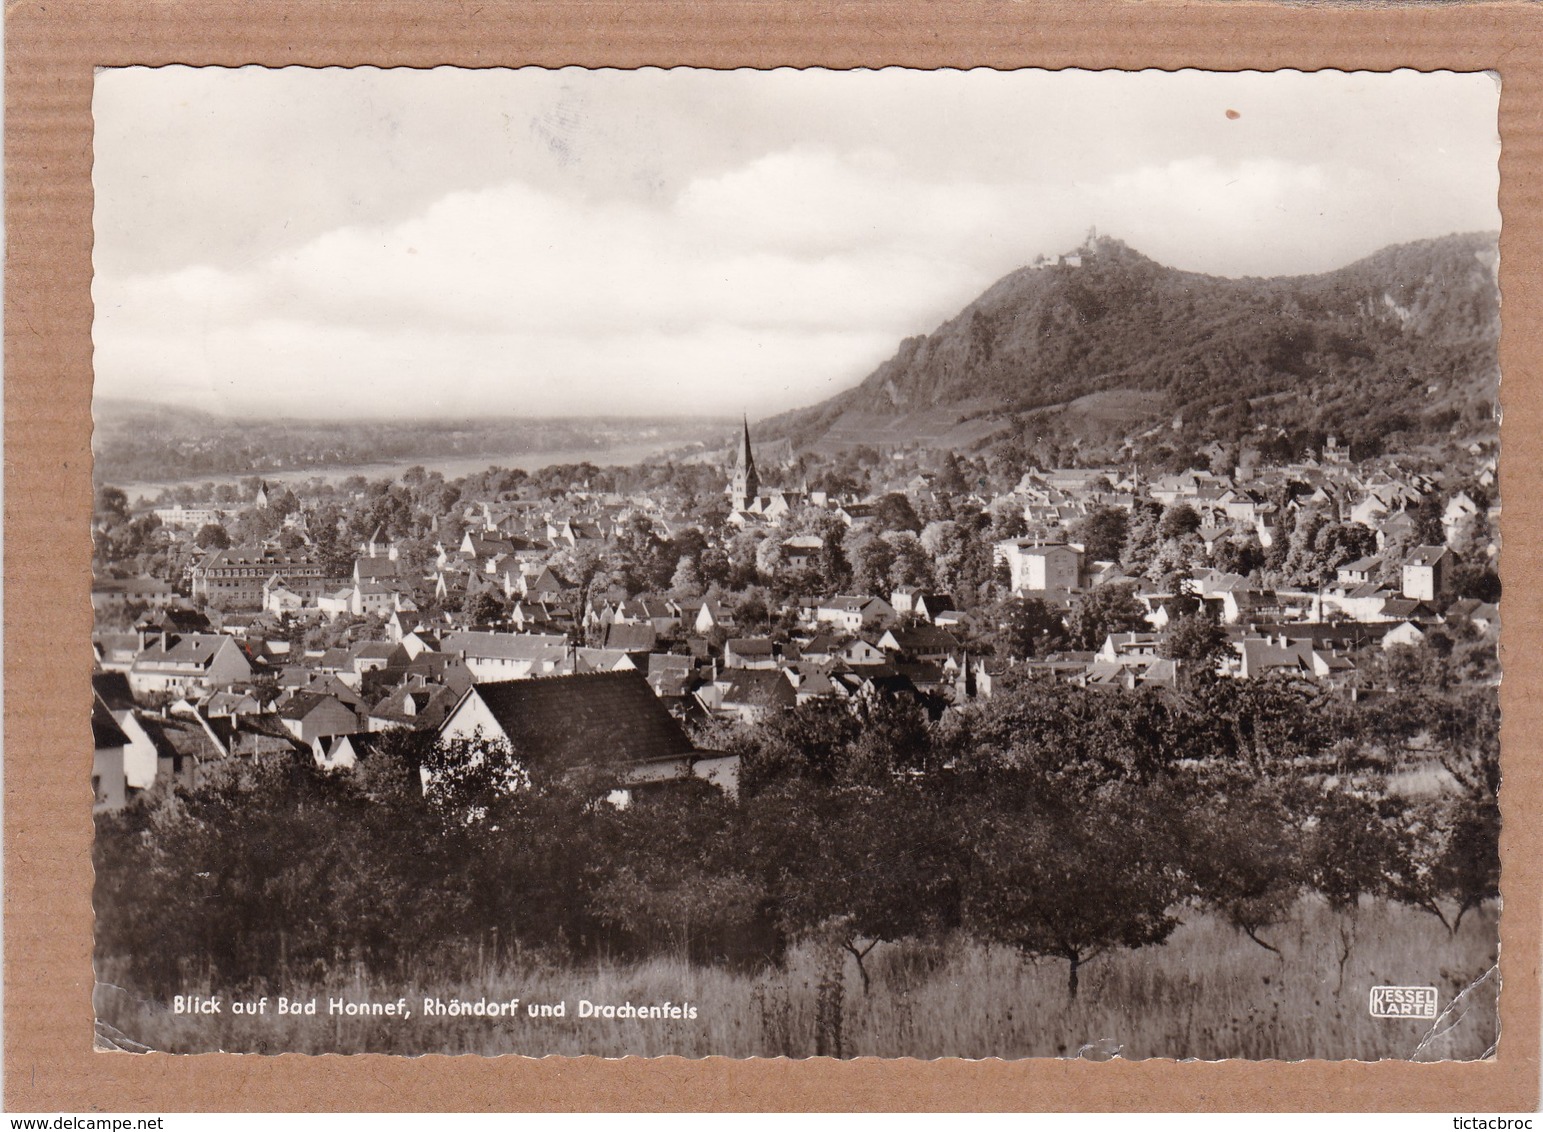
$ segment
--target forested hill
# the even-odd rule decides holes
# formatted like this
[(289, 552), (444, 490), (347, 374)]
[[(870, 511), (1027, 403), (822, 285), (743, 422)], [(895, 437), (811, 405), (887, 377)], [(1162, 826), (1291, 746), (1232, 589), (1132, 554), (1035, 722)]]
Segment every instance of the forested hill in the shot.
[(910, 338), (862, 384), (815, 407), (782, 416), (766, 428), (802, 447), (869, 436), (943, 436), (966, 442), (1009, 426), (1014, 416), (1046, 408), (1090, 429), (1127, 435), (1181, 418), (1189, 438), (1234, 440), (1262, 425), (1320, 429), (1359, 442), (1391, 433), (1492, 433), (1498, 370), (1497, 236), (1473, 232), (1393, 246), (1338, 270), (1314, 276), (1229, 279), (1166, 268), (1111, 237), (1094, 238), (1074, 254), (1008, 274), (931, 335)]

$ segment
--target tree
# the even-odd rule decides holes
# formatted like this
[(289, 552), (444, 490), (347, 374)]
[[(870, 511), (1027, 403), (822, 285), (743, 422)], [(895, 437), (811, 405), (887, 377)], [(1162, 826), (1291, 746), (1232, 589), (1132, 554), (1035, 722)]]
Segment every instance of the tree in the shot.
[(996, 635), (996, 649), (999, 656), (1005, 658), (1024, 658), (1039, 655), (1050, 648), (1063, 632), (1063, 625), (1060, 619), (1042, 599), (1014, 597), (1004, 601), (1001, 606)]
[(121, 489), (108, 485), (103, 485), (96, 490), (95, 514), (112, 522), (121, 521), (128, 517), (128, 502), (126, 494)]
[(896, 558), (894, 544), (871, 529), (854, 528), (846, 534), (845, 552), (851, 568), (854, 588), (863, 593), (882, 594), (891, 592), (890, 580)]
[(670, 592), (675, 598), (688, 600), (700, 597), (703, 589), (703, 581), (697, 566), (697, 562), (690, 557), (682, 556), (678, 561), (676, 569), (671, 579)]
[(482, 590), (477, 592), (468, 591), (463, 601), (462, 611), (470, 625), (486, 625), (495, 623), (503, 617), (505, 611), (501, 602), (488, 591)]
[(200, 529), (195, 537), (195, 544), (201, 548), (213, 550), (230, 548), (231, 542), (230, 538), (224, 527), (218, 524), (211, 523), (205, 525)]
[(1089, 561), (1118, 561), (1127, 538), (1128, 516), (1123, 509), (1106, 507), (1095, 510), (1074, 526), (1071, 535), (1072, 541), (1082, 542), (1085, 558)]
[(1453, 590), (1457, 596), (1475, 599), (1486, 602), (1499, 602), (1501, 594), (1501, 581), (1497, 573), (1488, 565), (1477, 563), (1462, 562), (1451, 571), (1451, 579)]
[(891, 492), (883, 497), (875, 507), (874, 524), (880, 531), (906, 530), (915, 533), (921, 532), (922, 524), (908, 497), (901, 493)]
[(786, 781), (758, 797), (751, 819), (752, 860), (760, 861), (784, 930), (793, 938), (828, 937), (855, 959), (865, 994), (871, 983), (864, 961), (878, 941), (920, 936), (952, 926), (956, 904), (949, 865), (955, 836), (920, 789), (904, 781), (883, 778), (862, 784), (842, 784), (833, 790), (808, 780)]
[(1328, 586), (1336, 580), (1338, 567), (1376, 552), (1375, 534), (1367, 528), (1355, 523), (1326, 522), (1314, 533), (1311, 558), (1304, 563), (1303, 575), (1305, 583), (1317, 587)]
[(952, 496), (962, 495), (969, 491), (969, 486), (958, 456), (950, 449), (945, 454), (940, 467), (937, 479), (937, 487), (942, 493)]
[(926, 589), (933, 585), (934, 575), (931, 557), (919, 538), (909, 532), (889, 532), (880, 537), (892, 549), (893, 559), (888, 578), (891, 587), (912, 586)]
[(1090, 591), (1076, 600), (1067, 623), (1069, 634), (1075, 648), (1094, 650), (1100, 647), (1110, 633), (1150, 630), (1145, 609), (1135, 596), (1136, 586), (1132, 583), (1110, 583)]
[(761, 540), (756, 549), (755, 558), (757, 571), (762, 577), (775, 578), (783, 573), (785, 564), (784, 551), (781, 538), (774, 534)]
[(1414, 537), (1416, 545), (1442, 546), (1445, 541), (1445, 529), (1442, 521), (1443, 511), (1443, 502), (1436, 492), (1429, 492), (1422, 496), (1414, 508), (1410, 509), (1409, 513), (1414, 522)]
[(1154, 504), (1138, 504), (1133, 511), (1127, 525), (1125, 543), (1120, 556), (1121, 564), (1129, 574), (1138, 575), (1145, 573), (1158, 546), (1158, 526), (1160, 513)]
[(1180, 539), (1199, 530), (1202, 520), (1198, 512), (1187, 504), (1177, 503), (1164, 508), (1158, 530), (1159, 536), (1164, 539)]
[(1170, 622), (1165, 632), (1160, 651), (1163, 656), (1199, 666), (1209, 662), (1214, 667), (1215, 661), (1227, 653), (1227, 639), (1225, 633), (1211, 616), (1202, 610), (1194, 613), (1183, 615)]
[(1261, 948), (1281, 954), (1261, 933), (1284, 920), (1297, 901), (1306, 878), (1301, 821), (1283, 789), (1266, 775), (1237, 770), (1210, 774), (1193, 797), (1206, 797), (1206, 803), (1190, 807), (1176, 828), (1182, 844), (1181, 855), (1195, 894)]
[(1077, 997), (1081, 967), (1109, 949), (1139, 947), (1164, 941), (1178, 923), (1169, 911), (1184, 893), (1182, 874), (1171, 864), (1161, 823), (1138, 796), (1123, 792), (1111, 795), (1097, 808), (1057, 805), (1054, 798), (1042, 798), (1020, 811), (983, 803), (963, 896), (963, 922), (968, 929), (1036, 956), (1053, 956), (1068, 961), (1068, 995)]

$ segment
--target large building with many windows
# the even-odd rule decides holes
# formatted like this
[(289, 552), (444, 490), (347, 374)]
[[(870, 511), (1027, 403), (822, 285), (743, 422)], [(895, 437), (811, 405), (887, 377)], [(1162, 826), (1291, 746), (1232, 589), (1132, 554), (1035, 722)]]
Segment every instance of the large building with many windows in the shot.
[(304, 550), (288, 551), (259, 546), (245, 546), (216, 550), (195, 567), (192, 574), (192, 596), (218, 602), (232, 610), (261, 609), (264, 603), (264, 584), (277, 575), (283, 579), (285, 588), (308, 600), (343, 584), (341, 580), (329, 580), (321, 563)]

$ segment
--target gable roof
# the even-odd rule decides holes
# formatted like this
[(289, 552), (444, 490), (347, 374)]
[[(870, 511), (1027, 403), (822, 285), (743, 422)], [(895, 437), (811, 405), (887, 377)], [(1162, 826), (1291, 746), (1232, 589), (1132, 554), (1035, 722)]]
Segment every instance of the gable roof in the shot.
[(657, 633), (652, 622), (636, 623), (617, 623), (613, 622), (605, 627), (602, 644), (605, 649), (633, 652), (651, 652), (657, 643)]
[(183, 717), (164, 717), (148, 712), (135, 712), (135, 719), (154, 747), (158, 757), (176, 761), (189, 756), (205, 761), (220, 758), (223, 753), (215, 744), (200, 721)]
[(756, 638), (735, 638), (725, 641), (725, 651), (731, 651), (737, 656), (745, 658), (755, 657), (771, 659), (775, 654), (773, 641), (765, 636)]
[(724, 690), (722, 700), (726, 704), (752, 704), (758, 706), (790, 706), (796, 703), (796, 691), (782, 670), (756, 669), (733, 669), (723, 675), (727, 685)]
[(207, 616), (198, 610), (177, 608), (166, 608), (148, 613), (136, 622), (135, 627), (149, 632), (192, 633), (207, 633), (211, 631), (211, 624)]
[(383, 720), (421, 730), (438, 727), (450, 713), (459, 701), (458, 693), (447, 685), (425, 685), (399, 687), (368, 710), (372, 719)]
[(566, 654), (567, 638), (559, 635), (521, 634), (469, 631), (445, 633), (441, 640), (441, 652), (448, 654), (463, 653), (469, 658), (524, 660), (548, 659), (555, 654), (559, 658)]
[(362, 557), (356, 559), (354, 564), (356, 577), (360, 582), (389, 581), (396, 581), (402, 573), (400, 562), (386, 557)]
[(333, 704), (351, 714), (355, 714), (352, 709), (334, 696), (308, 691), (299, 691), (290, 696), (278, 712), (279, 718), (287, 720), (302, 720), (317, 710), (329, 704)]
[(215, 655), (227, 647), (240, 651), (233, 638), (219, 634), (192, 633), (180, 636), (165, 634), (158, 644), (149, 644), (134, 661), (133, 668), (137, 671), (163, 669), (204, 671), (211, 665)]
[(252, 567), (259, 566), (272, 568), (293, 567), (314, 567), (318, 562), (308, 550), (300, 549), (289, 551), (267, 546), (235, 546), (214, 551), (199, 565), (198, 569), (209, 570), (230, 567)]
[(94, 748), (98, 749), (127, 746), (131, 741), (118, 725), (111, 712), (99, 694), (94, 694), (91, 720), (94, 737)]
[(691, 754), (693, 745), (638, 671), (624, 671), (567, 675), (479, 684), (466, 694), (480, 697), (517, 752), (541, 765), (554, 768), (571, 768), (593, 764), (633, 763)]
[(136, 705), (125, 673), (119, 672), (93, 673), (92, 680), (93, 690), (107, 708), (112, 711), (133, 709)]
[(956, 637), (948, 631), (929, 624), (923, 624), (910, 627), (891, 629), (883, 639), (892, 640), (897, 648), (904, 652), (917, 652), (931, 650), (943, 652), (957, 652), (963, 647)]

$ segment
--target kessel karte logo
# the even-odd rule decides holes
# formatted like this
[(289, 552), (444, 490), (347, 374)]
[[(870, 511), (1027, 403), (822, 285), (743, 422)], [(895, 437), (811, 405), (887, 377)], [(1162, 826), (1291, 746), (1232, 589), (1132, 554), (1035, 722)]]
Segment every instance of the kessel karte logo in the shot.
[(1437, 988), (1429, 986), (1374, 986), (1370, 994), (1370, 1013), (1373, 1017), (1390, 1018), (1415, 1018), (1434, 1019), (1437, 1015)]

